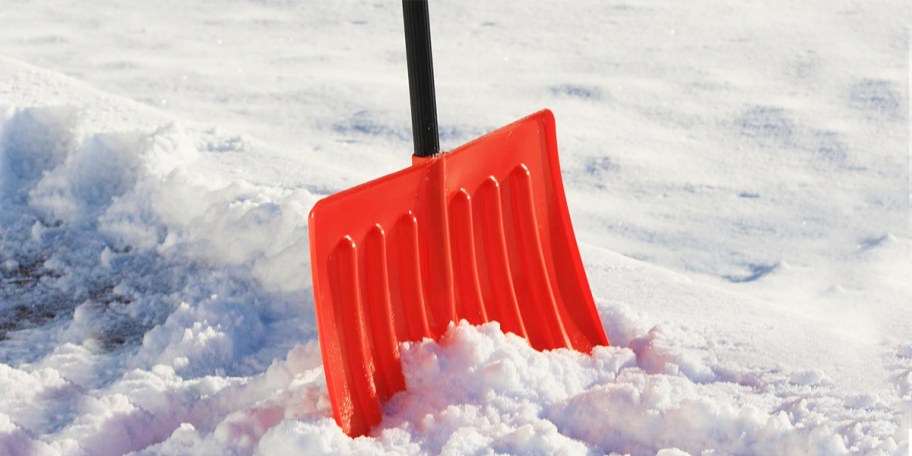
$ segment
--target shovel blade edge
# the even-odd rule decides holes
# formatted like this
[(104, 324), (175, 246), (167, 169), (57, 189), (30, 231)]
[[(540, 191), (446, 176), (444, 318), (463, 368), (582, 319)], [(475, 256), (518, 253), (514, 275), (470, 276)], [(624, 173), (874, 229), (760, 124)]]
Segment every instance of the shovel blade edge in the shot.
[(323, 199), (314, 206), (309, 217), (310, 252), (317, 323), (327, 385), (336, 420), (348, 436), (366, 435), (382, 418), (382, 403), (405, 386), (399, 355), (399, 343), (440, 337), (451, 323), (464, 319), (475, 325), (497, 320), (503, 330), (526, 338), (535, 350), (571, 348), (588, 354), (594, 346), (609, 345), (591, 293), (571, 224), (559, 167), (554, 117), (544, 109), (451, 151), (428, 158), (415, 158), (411, 167)]

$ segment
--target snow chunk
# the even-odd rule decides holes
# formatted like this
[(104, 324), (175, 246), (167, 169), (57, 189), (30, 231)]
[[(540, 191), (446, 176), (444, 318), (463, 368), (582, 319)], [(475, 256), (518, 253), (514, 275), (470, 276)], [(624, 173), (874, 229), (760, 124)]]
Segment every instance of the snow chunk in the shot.
[(35, 438), (27, 432), (15, 424), (7, 415), (0, 413), (0, 454), (11, 455), (34, 455), (32, 456), (56, 455), (60, 453), (55, 451), (47, 444)]
[(0, 194), (16, 190), (14, 185), (28, 187), (34, 184), (43, 174), (64, 162), (67, 156), (74, 147), (76, 140), (73, 132), (76, 121), (76, 111), (70, 108), (39, 108), (35, 107), (16, 112), (3, 125), (0, 134)]
[(68, 155), (64, 163), (49, 171), (29, 195), (33, 206), (44, 213), (52, 220), (61, 220), (65, 222), (72, 222), (85, 217), (95, 215), (111, 204), (114, 199), (123, 195), (134, 187), (140, 175), (140, 157), (145, 145), (145, 136), (137, 134), (99, 134), (89, 138), (73, 153)]

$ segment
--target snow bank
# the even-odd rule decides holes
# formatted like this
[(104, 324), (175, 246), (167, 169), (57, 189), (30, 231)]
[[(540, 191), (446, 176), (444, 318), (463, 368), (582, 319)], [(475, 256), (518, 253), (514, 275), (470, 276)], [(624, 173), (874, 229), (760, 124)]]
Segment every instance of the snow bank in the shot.
[[(384, 421), (371, 438), (348, 439), (326, 421), (285, 421), (264, 436), (258, 454), (331, 454), (400, 452), (410, 454), (658, 454), (700, 454), (710, 451), (727, 454), (843, 454), (872, 451), (900, 454), (901, 447), (892, 439), (892, 431), (875, 447), (851, 431), (854, 426), (881, 426), (885, 423), (839, 423), (835, 409), (824, 405), (832, 393), (823, 381), (797, 387), (791, 399), (785, 400), (788, 381), (762, 380), (754, 384), (729, 382), (725, 373), (710, 373), (719, 366), (701, 365), (696, 378), (670, 366), (695, 364), (688, 356), (671, 354), (662, 339), (683, 337), (658, 328), (636, 341), (641, 350), (622, 347), (597, 348), (590, 357), (566, 349), (545, 353), (533, 351), (523, 339), (501, 333), (496, 322), (477, 328), (464, 324), (452, 327), (439, 343), (427, 342), (407, 345), (402, 352), (408, 390), (394, 397), (386, 407)], [(653, 373), (660, 358), (665, 373)]]
[[(164, 116), (147, 115), (160, 126), (131, 132), (86, 129), (86, 119), (109, 106), (131, 110), (129, 102), (73, 85), (73, 98), (84, 102), (83, 109), (47, 106), (4, 109), (0, 131), (0, 339), (0, 454), (122, 454), (147, 447), (189, 428), (226, 441), (225, 448), (251, 448), (278, 419), (328, 413), (319, 354), (314, 338), (306, 265), (306, 212), (313, 200), (308, 192), (258, 188), (242, 180), (227, 182), (205, 172), (212, 141), (230, 146), (236, 142), (175, 124)], [(265, 419), (259, 429), (250, 422)]]

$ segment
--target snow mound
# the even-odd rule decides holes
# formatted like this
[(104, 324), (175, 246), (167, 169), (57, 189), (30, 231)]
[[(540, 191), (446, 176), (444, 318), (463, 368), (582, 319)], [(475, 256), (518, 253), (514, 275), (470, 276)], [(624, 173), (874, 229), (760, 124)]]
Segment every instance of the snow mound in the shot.
[[(0, 389), (0, 454), (115, 455), (141, 450), (189, 429), (230, 440), (229, 448), (249, 448), (278, 419), (328, 413), (308, 286), (306, 213), (315, 198), (306, 190), (267, 188), (213, 172), (212, 154), (238, 153), (211, 144), (235, 145), (235, 135), (184, 123), (39, 69), (13, 63), (10, 78), (43, 87), (63, 86), (71, 101), (60, 105), (40, 103), (0, 109)], [(133, 125), (99, 121), (111, 112), (133, 113)]]
[[(568, 350), (536, 352), (520, 337), (502, 333), (495, 322), (476, 328), (464, 322), (451, 328), (440, 341), (406, 344), (402, 353), (408, 390), (395, 396), (386, 407), (384, 421), (370, 438), (347, 439), (329, 420), (285, 421), (268, 432), (260, 443), (259, 454), (359, 454), (392, 452), (411, 454), (654, 454), (704, 454), (707, 450), (723, 454), (840, 454), (862, 451), (896, 452), (900, 448), (890, 435), (878, 442), (860, 436), (856, 428), (885, 425), (881, 422), (846, 424), (828, 403), (837, 399), (825, 385), (790, 385), (787, 379), (763, 379), (754, 384), (730, 382), (720, 366), (702, 365), (694, 375), (667, 366), (700, 364), (688, 355), (670, 353), (660, 341), (686, 336), (656, 327), (632, 347), (599, 347), (589, 356)], [(665, 359), (663, 373), (653, 373), (658, 358)]]

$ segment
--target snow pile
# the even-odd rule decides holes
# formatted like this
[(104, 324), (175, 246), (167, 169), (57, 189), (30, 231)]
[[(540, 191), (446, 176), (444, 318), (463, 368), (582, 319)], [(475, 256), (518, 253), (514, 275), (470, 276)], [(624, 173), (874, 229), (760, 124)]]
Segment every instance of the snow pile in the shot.
[[(180, 132), (166, 126), (150, 133), (99, 133), (77, 138), (75, 115), (67, 109), (31, 108), (12, 112), (2, 127), (2, 205), (4, 288), (9, 295), (3, 304), (21, 315), (10, 316), (5, 334), (59, 314), (72, 315), (74, 322), (67, 330), (66, 340), (81, 341), (98, 331), (101, 346), (122, 345), (125, 337), (143, 335), (135, 330), (165, 324), (167, 316), (192, 326), (203, 335), (215, 328), (242, 328), (255, 342), (258, 312), (276, 312), (278, 306), (264, 307), (233, 301), (236, 296), (262, 299), (272, 290), (302, 290), (305, 282), (300, 266), (306, 254), (305, 204), (277, 202), (240, 184), (211, 188), (213, 184), (189, 174), (189, 165), (197, 160), (198, 149), (181, 144)], [(213, 307), (211, 322), (202, 314), (185, 315), (177, 306), (185, 300)], [(222, 362), (234, 360), (242, 351), (222, 347)], [(282, 280), (286, 276), (262, 273), (276, 270), (294, 270), (296, 280)], [(155, 353), (165, 349), (157, 331), (145, 343), (162, 345)], [(215, 352), (198, 353), (212, 363)], [(180, 169), (162, 166), (170, 161), (182, 164)]]
[[(206, 150), (195, 143), (206, 135), (186, 133), (170, 122), (146, 132), (86, 132), (82, 115), (69, 107), (6, 108), (0, 131), (0, 279), (0, 424), (0, 454), (121, 454), (149, 446), (166, 438), (183, 423), (220, 436), (219, 425), (233, 430), (239, 418), (231, 415), (255, 404), (280, 411), (278, 418), (326, 411), (325, 395), (306, 289), (306, 268), (299, 267), (306, 255), (306, 196), (258, 192), (242, 182), (227, 185), (193, 172)], [(255, 444), (257, 438), (244, 440), (230, 431), (231, 447)], [(74, 84), (74, 98), (87, 93)], [(272, 271), (291, 268), (284, 276)], [(123, 99), (106, 102), (123, 106)], [(88, 110), (99, 110), (97, 100)]]
[[(385, 411), (385, 419), (374, 438), (349, 439), (325, 421), (286, 421), (269, 432), (260, 444), (260, 454), (328, 454), (400, 452), (410, 454), (584, 454), (653, 454), (667, 448), (697, 454), (712, 450), (721, 454), (843, 454), (874, 451), (902, 454), (894, 438), (902, 438), (902, 431), (873, 417), (888, 411), (872, 402), (863, 406), (880, 412), (860, 421), (832, 419), (840, 414), (851, 415), (823, 376), (806, 373), (756, 378), (760, 372), (741, 372), (741, 382), (731, 381), (733, 373), (719, 366), (707, 365), (670, 349), (688, 335), (657, 327), (631, 344), (632, 348), (612, 347), (597, 348), (590, 357), (564, 349), (542, 354), (533, 350), (521, 338), (501, 333), (496, 322), (477, 328), (463, 324), (452, 327), (439, 343), (424, 342), (406, 348), (403, 356), (408, 390), (392, 398)], [(882, 440), (869, 439), (858, 431), (866, 427), (881, 434)], [(686, 374), (680, 365), (690, 365), (698, 373)]]

